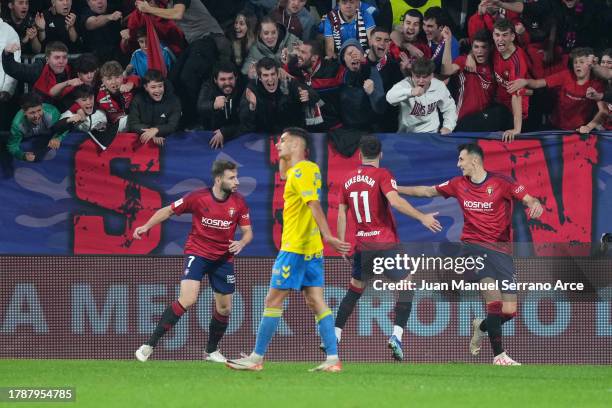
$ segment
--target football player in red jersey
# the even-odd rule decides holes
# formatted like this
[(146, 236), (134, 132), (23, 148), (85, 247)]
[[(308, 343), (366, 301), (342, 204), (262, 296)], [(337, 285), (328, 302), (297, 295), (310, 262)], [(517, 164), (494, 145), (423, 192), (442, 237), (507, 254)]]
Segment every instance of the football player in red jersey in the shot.
[[(356, 223), (356, 246), (351, 280), (346, 294), (340, 303), (335, 322), (336, 338), (340, 341), (342, 331), (364, 290), (368, 279), (367, 271), (362, 271), (362, 251), (384, 249), (390, 248), (399, 243), (396, 225), (391, 206), (400, 212), (417, 220), (434, 233), (442, 230), (442, 226), (435, 217), (437, 213), (423, 214), (398, 195), (396, 181), (390, 171), (380, 167), (382, 152), (381, 142), (374, 135), (367, 135), (361, 138), (359, 147), (362, 163), (359, 167), (348, 173), (342, 186), (339, 206), (337, 231), (339, 239), (344, 240), (347, 222), (347, 212), (351, 213), (353, 219)], [(412, 293), (402, 293), (394, 308), (395, 316), (393, 333), (388, 342), (394, 358), (398, 361), (404, 359), (401, 344), (402, 335), (412, 308)]]
[(521, 365), (506, 354), (503, 348), (501, 325), (515, 316), (517, 311), (517, 299), (516, 290), (512, 287), (516, 280), (511, 245), (512, 199), (520, 200), (529, 210), (529, 217), (538, 218), (544, 212), (539, 200), (529, 195), (524, 186), (504, 175), (486, 171), (483, 164), (484, 154), (479, 145), (473, 143), (459, 146), (459, 156), (457, 165), (464, 174), (436, 186), (398, 187), (398, 191), (402, 194), (420, 197), (455, 197), (461, 205), (464, 217), (464, 223), (461, 239), (469, 256), (480, 256), (484, 258), (484, 268), (477, 272), (477, 278), (481, 283), (498, 284), (498, 289), (481, 291), (486, 303), (487, 319), (474, 319), (473, 324), (474, 331), (470, 344), (470, 350), (473, 355), (479, 354), (482, 339), (487, 331), (494, 354), (493, 365)]
[[(196, 302), (199, 294), (201, 281), (206, 273), (214, 293), (215, 307), (209, 326), (209, 338), (206, 348), (207, 360), (224, 363), (226, 359), (219, 351), (218, 345), (228, 326), (235, 284), (233, 259), (253, 238), (249, 215), (249, 210), (245, 200), (237, 191), (239, 183), (237, 165), (231, 161), (218, 160), (213, 163), (212, 172), (214, 183), (212, 188), (195, 191), (156, 212), (144, 225), (135, 229), (133, 237), (138, 240), (152, 228), (174, 215), (192, 213), (192, 228), (184, 248), (185, 258), (179, 298), (167, 307), (148, 341), (137, 350), (135, 354), (137, 359), (143, 362), (149, 358), (161, 337), (175, 325), (188, 308)], [(234, 240), (235, 230), (239, 226), (242, 233), (241, 240)]]

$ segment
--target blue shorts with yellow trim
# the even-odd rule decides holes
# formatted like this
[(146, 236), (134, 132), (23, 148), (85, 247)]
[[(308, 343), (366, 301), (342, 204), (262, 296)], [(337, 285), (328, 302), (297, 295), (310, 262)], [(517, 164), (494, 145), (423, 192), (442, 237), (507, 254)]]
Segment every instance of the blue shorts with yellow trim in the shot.
[(275, 261), (273, 268), (270, 284), (271, 288), (287, 290), (289, 289), (300, 290), (305, 287), (324, 287), (324, 264), (322, 251), (318, 253), (306, 255), (283, 251), (280, 251)]

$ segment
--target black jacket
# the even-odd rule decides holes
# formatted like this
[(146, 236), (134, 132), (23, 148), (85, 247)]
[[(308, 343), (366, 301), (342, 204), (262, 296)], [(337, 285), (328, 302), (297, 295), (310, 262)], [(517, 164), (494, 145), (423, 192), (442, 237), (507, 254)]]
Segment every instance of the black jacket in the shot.
[(130, 106), (127, 127), (130, 132), (142, 133), (142, 130), (148, 128), (155, 128), (159, 129), (158, 136), (165, 137), (174, 132), (178, 129), (178, 125), (181, 115), (181, 109), (179, 100), (168, 86), (166, 86), (164, 96), (160, 102), (156, 102), (150, 98), (148, 94), (143, 90), (135, 97)]
[[(277, 133), (290, 126), (306, 127), (305, 112), (305, 108), (314, 106), (320, 99), (317, 93), (309, 87), (294, 80), (288, 80), (286, 86), (286, 91), (283, 93), (283, 81), (279, 80), (279, 85), (274, 93), (269, 93), (260, 82), (251, 81), (246, 87), (255, 93), (257, 100), (255, 112), (250, 110), (249, 103), (244, 94), (242, 98), (240, 109), (240, 119), (248, 132), (260, 132)], [(309, 101), (305, 103), (300, 102), (299, 95), (299, 88), (306, 89), (309, 93)]]
[(37, 81), (43, 70), (45, 64), (42, 60), (38, 60), (32, 64), (25, 64), (14, 61), (14, 55), (2, 52), (2, 64), (5, 73), (19, 81), (27, 83), (31, 85)]
[(245, 132), (240, 120), (239, 113), (242, 93), (244, 92), (244, 86), (240, 80), (237, 80), (233, 93), (226, 98), (226, 102), (224, 108), (219, 110), (214, 110), (214, 102), (217, 96), (224, 96), (222, 92), (212, 80), (203, 84), (198, 97), (197, 110), (204, 128), (208, 130), (215, 130), (220, 129), (225, 141), (231, 139)]

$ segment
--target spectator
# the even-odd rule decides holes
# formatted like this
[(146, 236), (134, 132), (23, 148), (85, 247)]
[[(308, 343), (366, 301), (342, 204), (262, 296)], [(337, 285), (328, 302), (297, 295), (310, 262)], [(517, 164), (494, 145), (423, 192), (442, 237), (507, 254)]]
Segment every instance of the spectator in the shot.
[(304, 41), (314, 38), (316, 34), (316, 28), (317, 22), (306, 8), (306, 0), (280, 0), (278, 7), (271, 12), (271, 17), (278, 23), (284, 26), (288, 32), (294, 35)]
[(481, 0), (477, 12), (470, 17), (468, 21), (468, 31), (469, 39), (473, 40), (474, 35), (481, 30), (487, 30), (492, 33), (494, 23), (501, 19), (509, 19), (514, 25), (516, 34), (518, 35), (518, 40), (521, 45), (526, 46), (529, 42), (529, 35), (522, 23), (520, 19), (520, 14), (489, 3), (489, 0)]
[(300, 82), (310, 87), (318, 93), (323, 103), (321, 109), (323, 120), (323, 126), (319, 126), (318, 131), (325, 131), (330, 128), (337, 126), (340, 122), (339, 109), (339, 90), (343, 83), (346, 68), (335, 59), (326, 59), (323, 46), (319, 40), (312, 40), (305, 42), (299, 46), (296, 58), (291, 58), (287, 67), (288, 73)]
[(70, 53), (76, 53), (80, 51), (79, 36), (76, 27), (81, 25), (80, 20), (72, 10), (72, 0), (51, 0), (51, 8), (43, 13), (45, 25), (45, 29), (39, 31), (38, 36), (40, 42), (45, 46), (53, 42), (60, 42), (66, 45)]
[(101, 150), (106, 150), (110, 145), (114, 139), (117, 133), (117, 124), (113, 125), (109, 125), (104, 111), (95, 108), (95, 97), (96, 91), (90, 86), (84, 84), (75, 88), (72, 93), (75, 101), (73, 106), (62, 114), (59, 121), (52, 128), (57, 132), (76, 131), (86, 133)]
[[(488, 30), (483, 29), (473, 35), (471, 50), (469, 56), (475, 63), (476, 69), (472, 72), (466, 68), (468, 56), (464, 55), (459, 56), (453, 61), (451, 55), (450, 48), (444, 48), (441, 73), (446, 76), (455, 76), (456, 81), (451, 81), (456, 87), (455, 99), (458, 112), (458, 123), (455, 131), (499, 131), (499, 110), (506, 110), (503, 106), (498, 105), (492, 106), (493, 99), (495, 94), (495, 81), (493, 77), (493, 67), (491, 61), (491, 36)], [(448, 41), (453, 36), (449, 28), (444, 28), (442, 34), (444, 39)]]
[(207, 8), (215, 19), (225, 31), (232, 28), (236, 17), (246, 6), (247, 0), (202, 0), (203, 3)]
[[(0, 130), (6, 130), (6, 124), (7, 126), (11, 117), (7, 115), (10, 108), (8, 103), (14, 94), (18, 82), (13, 77), (6, 73), (0, 65)], [(11, 26), (0, 19), (0, 52), (4, 53), (5, 48), (18, 45), (20, 41), (17, 33)], [(12, 56), (8, 54), (8, 58), (12, 58), (16, 64), (20, 57), (20, 52), (16, 50)]]
[[(451, 133), (455, 127), (457, 119), (457, 113), (455, 104), (444, 82), (433, 77), (435, 66), (432, 60), (421, 58), (413, 64), (411, 77), (406, 78), (397, 84), (388, 92), (386, 97), (388, 102), (393, 105), (400, 105), (399, 132), (439, 133), (443, 135)], [(438, 108), (443, 117), (443, 124), (441, 129)]]
[[(391, 40), (389, 31), (382, 27), (376, 27), (373, 31), (370, 37), (370, 48), (367, 53), (367, 63), (378, 71), (382, 80), (384, 94), (390, 90), (393, 86), (404, 78), (397, 60), (392, 57), (389, 52)], [(375, 129), (381, 132), (392, 133), (397, 131), (397, 119), (399, 111), (396, 107), (387, 106), (384, 113), (377, 116)]]
[(255, 68), (258, 61), (265, 57), (271, 58), (275, 60), (280, 64), (287, 63), (289, 54), (293, 53), (295, 47), (301, 43), (300, 39), (292, 34), (287, 32), (284, 26), (278, 24), (270, 17), (264, 17), (260, 22), (258, 28), (258, 36), (257, 40), (250, 50), (247, 58), (242, 68), (242, 73), (249, 76), (250, 79), (254, 79), (258, 75)]
[(244, 91), (244, 87), (239, 79), (237, 69), (232, 63), (226, 62), (220, 62), (215, 68), (213, 72), (213, 79), (202, 86), (198, 100), (198, 114), (202, 120), (202, 124), (205, 129), (213, 130), (213, 135), (210, 140), (209, 144), (213, 149), (222, 148), (226, 142), (240, 135), (242, 131), (239, 117), (240, 99)]
[(599, 46), (605, 37), (609, 37), (609, 31), (601, 31), (598, 19), (598, 13), (605, 13), (606, 10), (601, 10), (601, 7), (593, 2), (574, 0), (559, 0), (560, 4), (555, 9), (555, 28), (557, 43), (563, 48), (564, 52), (569, 53), (574, 47), (584, 47)]
[(98, 57), (101, 63), (120, 58), (122, 54), (119, 49), (121, 25), (121, 20), (123, 16), (122, 12), (112, 7), (109, 7), (107, 0), (87, 0), (87, 6), (79, 18), (83, 24), (81, 30), (83, 41), (83, 48), (85, 51), (92, 52)]
[[(60, 116), (59, 112), (54, 106), (44, 103), (39, 95), (34, 93), (30, 93), (22, 96), (20, 107), (21, 108), (14, 118), (12, 122), (9, 139), (7, 143), (7, 149), (12, 156), (17, 159), (31, 162), (42, 160), (49, 149), (58, 150), (65, 133), (58, 134), (52, 131), (52, 127), (58, 120)], [(26, 142), (26, 146), (22, 146), (22, 142)], [(22, 148), (28, 149), (25, 153)]]
[[(57, 104), (63, 110), (70, 109), (75, 102), (75, 97), (73, 93), (76, 87), (84, 86), (91, 87), (96, 93), (99, 87), (99, 79), (97, 75), (98, 71), (98, 61), (94, 54), (86, 53), (81, 55), (73, 62), (73, 70), (75, 77), (67, 82), (73, 81), (71, 85), (70, 82), (65, 88), (61, 88), (57, 91), (63, 95)], [(50, 93), (54, 92), (53, 87)]]
[(6, 22), (14, 28), (21, 40), (21, 49), (24, 54), (37, 54), (41, 52), (42, 48), (41, 44), (38, 38), (38, 31), (45, 29), (44, 20), (41, 13), (37, 13), (35, 19), (30, 12), (30, 7), (29, 0), (8, 0), (8, 7), (11, 13), (8, 13)]
[(240, 111), (240, 121), (248, 132), (260, 132), (277, 133), (290, 126), (297, 126), (306, 127), (306, 115), (310, 108), (316, 105), (319, 99), (318, 95), (313, 90), (291, 78), (280, 79), (280, 64), (274, 59), (265, 56), (256, 65), (257, 81), (252, 81), (248, 84), (241, 102)]
[(515, 37), (514, 27), (509, 20), (500, 20), (495, 23), (493, 33), (493, 39), (496, 49), (493, 56), (494, 75), (497, 83), (495, 101), (506, 107), (505, 111), (501, 113), (499, 118), (500, 124), (505, 127), (514, 126), (504, 132), (502, 140), (511, 141), (516, 135), (521, 133), (522, 127), (522, 121), (528, 117), (529, 103), (529, 98), (524, 91), (508, 92), (509, 83), (520, 78), (526, 78), (529, 70), (527, 57), (523, 50), (514, 44)]
[(257, 19), (255, 15), (246, 11), (242, 11), (236, 15), (233, 26), (227, 30), (227, 36), (230, 40), (232, 45), (231, 50), (231, 60), (240, 71), (251, 47), (255, 42), (257, 38), (256, 30), (257, 26)]
[(178, 100), (169, 87), (166, 86), (164, 79), (160, 71), (154, 70), (147, 71), (142, 80), (144, 92), (140, 92), (134, 99), (130, 111), (128, 118), (128, 131), (139, 133), (141, 143), (145, 144), (150, 140), (160, 146), (164, 144), (166, 137), (177, 130), (181, 114), (180, 105)]
[(509, 83), (508, 92), (515, 92), (526, 86), (533, 89), (546, 87), (558, 89), (555, 101), (555, 106), (552, 113), (551, 122), (553, 128), (558, 129), (576, 131), (580, 133), (589, 133), (605, 121), (607, 114), (607, 108), (604, 102), (596, 102), (587, 98), (587, 91), (591, 88), (598, 92), (603, 92), (605, 86), (600, 81), (591, 79), (590, 56), (594, 53), (592, 49), (586, 48), (575, 48), (572, 52), (571, 56), (573, 68), (573, 72), (566, 70), (541, 79), (529, 79), (519, 78)]
[[(148, 70), (148, 59), (147, 52), (148, 46), (147, 35), (147, 31), (145, 27), (142, 27), (137, 30), (137, 39), (140, 48), (133, 53), (130, 61), (129, 66), (134, 74), (142, 78)], [(170, 71), (174, 61), (174, 58), (171, 52), (167, 47), (160, 44), (161, 45), (163, 58), (168, 71)]]
[(119, 63), (115, 61), (109, 61), (101, 66), (100, 73), (102, 84), (96, 98), (96, 101), (100, 109), (104, 111), (110, 124), (118, 124), (118, 132), (123, 132), (127, 127), (127, 117), (134, 94), (134, 88), (138, 86), (139, 80), (137, 76), (124, 77), (123, 69)]
[[(442, 36), (442, 31), (444, 27), (450, 27), (451, 23), (449, 18), (440, 7), (431, 7), (425, 12), (424, 17), (423, 27), (431, 52), (431, 58), (434, 62), (436, 67), (435, 72), (438, 73), (440, 72), (444, 48), (449, 45), (444, 40)], [(451, 51), (451, 56), (453, 60), (459, 56), (459, 52), (460, 50), (458, 41), (453, 36), (450, 43)]]
[(417, 9), (410, 9), (404, 14), (402, 24), (400, 28), (395, 30), (391, 33), (392, 44), (390, 46), (390, 52), (396, 60), (402, 60), (405, 73), (406, 76), (412, 64), (416, 59), (424, 57), (431, 58), (431, 50), (428, 44), (422, 27), (423, 23), (423, 14)]
[[(68, 49), (64, 44), (57, 42), (47, 44), (45, 49), (46, 63), (39, 61), (32, 64), (23, 64), (15, 61), (13, 54), (19, 50), (19, 44), (12, 44), (6, 47), (2, 55), (2, 62), (4, 71), (17, 80), (27, 83), (49, 103), (57, 102), (56, 98), (51, 94), (51, 89), (58, 84), (70, 80), (71, 69), (68, 64), (67, 55)], [(67, 92), (60, 92), (59, 97), (64, 96)]]
[(371, 32), (375, 28), (375, 23), (372, 15), (368, 12), (363, 13), (359, 7), (360, 3), (359, 0), (339, 0), (337, 9), (331, 10), (325, 17), (323, 23), (323, 32), (325, 37), (327, 57), (336, 58), (337, 54), (345, 42), (349, 39), (354, 39), (358, 41), (363, 49), (367, 49), (369, 46), (368, 42)]
[(377, 115), (383, 114), (387, 106), (381, 77), (377, 69), (366, 63), (364, 56), (364, 51), (357, 39), (350, 39), (345, 42), (340, 50), (340, 59), (346, 68), (343, 84), (340, 89), (340, 108), (341, 120), (345, 128), (369, 131), (373, 129)]
[(231, 46), (221, 27), (200, 0), (178, 0), (167, 3), (166, 8), (161, 8), (140, 0), (136, 0), (135, 5), (140, 12), (175, 21), (178, 27), (182, 30), (189, 47), (181, 54), (172, 74), (174, 84), (180, 97), (183, 110), (183, 127), (187, 128), (195, 125), (198, 121), (196, 117), (196, 108), (199, 91), (204, 80), (210, 78), (214, 62), (219, 59), (230, 60), (231, 52)]

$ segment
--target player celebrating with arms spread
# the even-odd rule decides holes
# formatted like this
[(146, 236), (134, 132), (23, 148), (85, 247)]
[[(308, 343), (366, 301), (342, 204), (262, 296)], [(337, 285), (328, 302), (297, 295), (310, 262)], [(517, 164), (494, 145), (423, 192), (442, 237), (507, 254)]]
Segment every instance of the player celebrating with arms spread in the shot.
[(319, 201), (321, 193), (321, 175), (317, 164), (306, 160), (309, 134), (301, 128), (289, 128), (284, 131), (276, 147), (280, 158), (279, 170), (282, 179), (286, 179), (284, 194), (283, 227), (281, 249), (274, 264), (268, 293), (265, 300), (265, 307), (257, 334), (255, 349), (249, 356), (234, 360), (228, 360), (226, 365), (232, 369), (258, 371), (263, 368), (263, 357), (280, 321), (283, 303), (290, 289), (301, 290), (310, 309), (314, 312), (327, 353), (327, 360), (312, 371), (341, 371), (333, 325), (333, 316), (323, 297), (324, 274), (323, 265), (323, 244), (320, 236), (337, 251), (344, 255), (350, 248), (350, 244), (342, 241), (332, 235)]
[[(218, 349), (218, 345), (228, 326), (232, 303), (232, 296), (235, 290), (235, 280), (233, 259), (253, 238), (249, 215), (249, 210), (245, 200), (237, 191), (239, 183), (237, 165), (231, 161), (218, 160), (213, 163), (212, 170), (214, 185), (211, 189), (198, 190), (157, 211), (144, 225), (135, 229), (133, 237), (139, 239), (153, 227), (174, 215), (192, 213), (192, 228), (185, 245), (185, 265), (181, 282), (179, 299), (167, 307), (148, 341), (135, 352), (137, 360), (144, 362), (149, 358), (161, 337), (175, 325), (188, 308), (197, 301), (203, 276), (207, 274), (214, 293), (215, 307), (209, 326), (209, 336), (206, 348), (207, 360), (215, 362), (226, 362), (225, 358)], [(240, 226), (242, 236), (241, 240), (234, 240), (236, 226)]]
[[(437, 186), (399, 187), (398, 192), (412, 196), (425, 197), (442, 196), (446, 198), (455, 197), (463, 207), (464, 223), (461, 239), (470, 255), (484, 257), (484, 268), (476, 273), (481, 283), (491, 283), (504, 281), (515, 282), (515, 270), (513, 261), (510, 235), (512, 216), (512, 199), (521, 200), (529, 209), (529, 217), (538, 218), (544, 212), (539, 200), (527, 194), (525, 187), (504, 175), (488, 172), (484, 168), (484, 154), (479, 145), (473, 143), (458, 146), (459, 156), (457, 165), (462, 171), (464, 177), (458, 176)], [(486, 319), (474, 319), (473, 324), (474, 332), (470, 344), (470, 350), (473, 355), (479, 354), (482, 339), (487, 331), (494, 354), (493, 365), (521, 365), (506, 354), (502, 345), (502, 334), (501, 325), (516, 316), (517, 306), (517, 298), (516, 291), (501, 285), (501, 290), (483, 290), (487, 314)]]
[[(338, 237), (344, 241), (348, 208), (356, 224), (356, 247), (351, 278), (348, 291), (340, 303), (335, 324), (336, 338), (340, 341), (342, 331), (365, 288), (367, 277), (362, 274), (361, 251), (372, 249), (385, 249), (399, 243), (396, 225), (391, 208), (392, 207), (404, 214), (418, 220), (427, 228), (433, 232), (438, 232), (442, 230), (440, 223), (434, 218), (437, 213), (423, 214), (398, 195), (396, 181), (390, 171), (380, 167), (382, 152), (381, 142), (374, 135), (367, 135), (361, 138), (359, 147), (362, 163), (358, 168), (348, 173), (342, 186), (340, 200), (338, 218)], [(403, 360), (403, 354), (401, 343), (402, 335), (412, 308), (412, 292), (400, 294), (394, 309), (395, 315), (393, 333), (387, 344), (396, 360)]]

